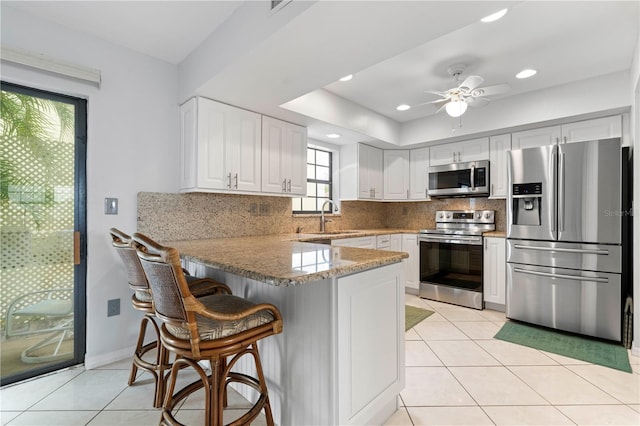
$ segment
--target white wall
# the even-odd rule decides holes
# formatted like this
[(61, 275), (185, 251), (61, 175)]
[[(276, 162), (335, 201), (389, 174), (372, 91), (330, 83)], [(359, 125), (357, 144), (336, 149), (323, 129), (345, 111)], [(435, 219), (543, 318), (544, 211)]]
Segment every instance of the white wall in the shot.
[[(101, 88), (57, 76), (2, 63), (1, 78), (6, 81), (81, 97), (88, 99), (87, 186), (88, 261), (87, 276), (87, 339), (86, 366), (90, 368), (130, 355), (137, 335), (139, 313), (134, 311), (130, 302), (131, 295), (121, 263), (114, 253), (107, 232), (112, 227), (117, 227), (126, 232), (134, 232), (136, 228), (136, 193), (142, 191), (176, 192), (178, 188), (179, 127), (177, 97), (177, 67), (133, 52), (102, 41), (81, 35), (51, 23), (38, 20), (2, 5), (2, 43), (6, 46), (25, 49), (103, 71)], [(119, 197), (119, 216), (107, 216), (103, 214), (104, 197)], [(106, 318), (107, 300), (121, 298), (121, 316)]]

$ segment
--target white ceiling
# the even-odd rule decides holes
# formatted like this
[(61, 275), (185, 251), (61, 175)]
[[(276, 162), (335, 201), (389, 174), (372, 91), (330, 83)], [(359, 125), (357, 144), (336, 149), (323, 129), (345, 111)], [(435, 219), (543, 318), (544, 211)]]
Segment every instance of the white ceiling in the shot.
[[(346, 126), (337, 129), (333, 120), (322, 121), (285, 110), (279, 105), (314, 91), (332, 94), (362, 113), (381, 116), (393, 127), (434, 114), (437, 109), (429, 104), (400, 113), (394, 109), (400, 103), (414, 105), (438, 98), (423, 91), (427, 89), (445, 90), (456, 84), (446, 71), (450, 65), (461, 62), (469, 65), (464, 75), (481, 75), (485, 81), (482, 86), (507, 83), (512, 87), (508, 93), (493, 97), (494, 101), (532, 91), (630, 69), (640, 25), (639, 1), (447, 1), (395, 2), (387, 1), (301, 2), (295, 1), (282, 9), (292, 17), (280, 29), (246, 47), (246, 28), (237, 27), (237, 36), (225, 40), (228, 48), (243, 39), (246, 50), (195, 90), (198, 94), (307, 125), (311, 137), (336, 143), (323, 136), (331, 130), (343, 134), (342, 143), (373, 138)], [(247, 1), (136, 1), (81, 2), (37, 1), (17, 2), (2, 0), (2, 7), (9, 6), (73, 29), (183, 67), (188, 59), (217, 52), (201, 52), (203, 43), (226, 22), (238, 22), (238, 14), (248, 12)], [(495, 23), (481, 23), (478, 19), (504, 7), (510, 7), (507, 15)], [(539, 73), (531, 79), (516, 80), (515, 73), (529, 67), (537, 69)], [(337, 78), (351, 72), (355, 76), (350, 82), (336, 82)]]

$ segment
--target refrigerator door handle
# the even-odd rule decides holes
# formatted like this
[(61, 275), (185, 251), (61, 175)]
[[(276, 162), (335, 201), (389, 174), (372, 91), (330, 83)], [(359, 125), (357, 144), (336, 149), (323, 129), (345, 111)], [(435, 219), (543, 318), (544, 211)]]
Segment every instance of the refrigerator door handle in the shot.
[(574, 280), (577, 281), (588, 281), (605, 283), (609, 282), (608, 278), (596, 277), (591, 277), (579, 276), (560, 274), (556, 274), (544, 272), (526, 270), (518, 268), (514, 268), (513, 271), (519, 273), (534, 275), (553, 278)]
[(565, 154), (561, 152), (559, 155), (558, 182), (558, 232), (564, 231), (565, 215)]
[(522, 245), (518, 244), (514, 244), (513, 247), (517, 249), (534, 250), (543, 251), (558, 252), (569, 253), (586, 254), (605, 255), (609, 255), (609, 250), (585, 249), (558, 248), (547, 247), (533, 246)]
[[(550, 196), (548, 213), (547, 214), (550, 225), (550, 229), (553, 235), (553, 239), (557, 239), (556, 228), (556, 192), (555, 188), (552, 188), (552, 196)], [(549, 182), (556, 182), (556, 175), (557, 171), (556, 164), (557, 146), (553, 145), (551, 152), (551, 160), (549, 163)]]

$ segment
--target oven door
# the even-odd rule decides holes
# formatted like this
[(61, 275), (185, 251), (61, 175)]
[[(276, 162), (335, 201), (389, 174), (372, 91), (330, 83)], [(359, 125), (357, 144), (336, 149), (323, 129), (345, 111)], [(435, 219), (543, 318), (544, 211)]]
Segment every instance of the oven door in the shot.
[(483, 254), (482, 237), (466, 236), (454, 236), (440, 235), (436, 236), (420, 237), (420, 282), (436, 284), (440, 286), (455, 288), (481, 293), (483, 289)]

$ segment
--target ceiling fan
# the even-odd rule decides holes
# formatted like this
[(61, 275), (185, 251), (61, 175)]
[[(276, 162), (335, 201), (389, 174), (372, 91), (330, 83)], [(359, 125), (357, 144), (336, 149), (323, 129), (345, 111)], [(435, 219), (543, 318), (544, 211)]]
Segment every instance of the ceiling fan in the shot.
[(442, 99), (424, 103), (419, 105), (429, 104), (433, 104), (440, 107), (437, 112), (441, 111), (444, 108), (448, 114), (453, 117), (458, 117), (465, 113), (468, 106), (476, 107), (480, 107), (488, 104), (490, 100), (485, 96), (490, 96), (504, 93), (510, 90), (510, 86), (505, 83), (491, 86), (479, 87), (485, 80), (479, 76), (469, 76), (460, 82), (460, 77), (466, 68), (466, 64), (454, 64), (448, 68), (448, 72), (455, 80), (458, 85), (445, 91), (425, 90), (426, 93), (434, 94), (442, 97)]

